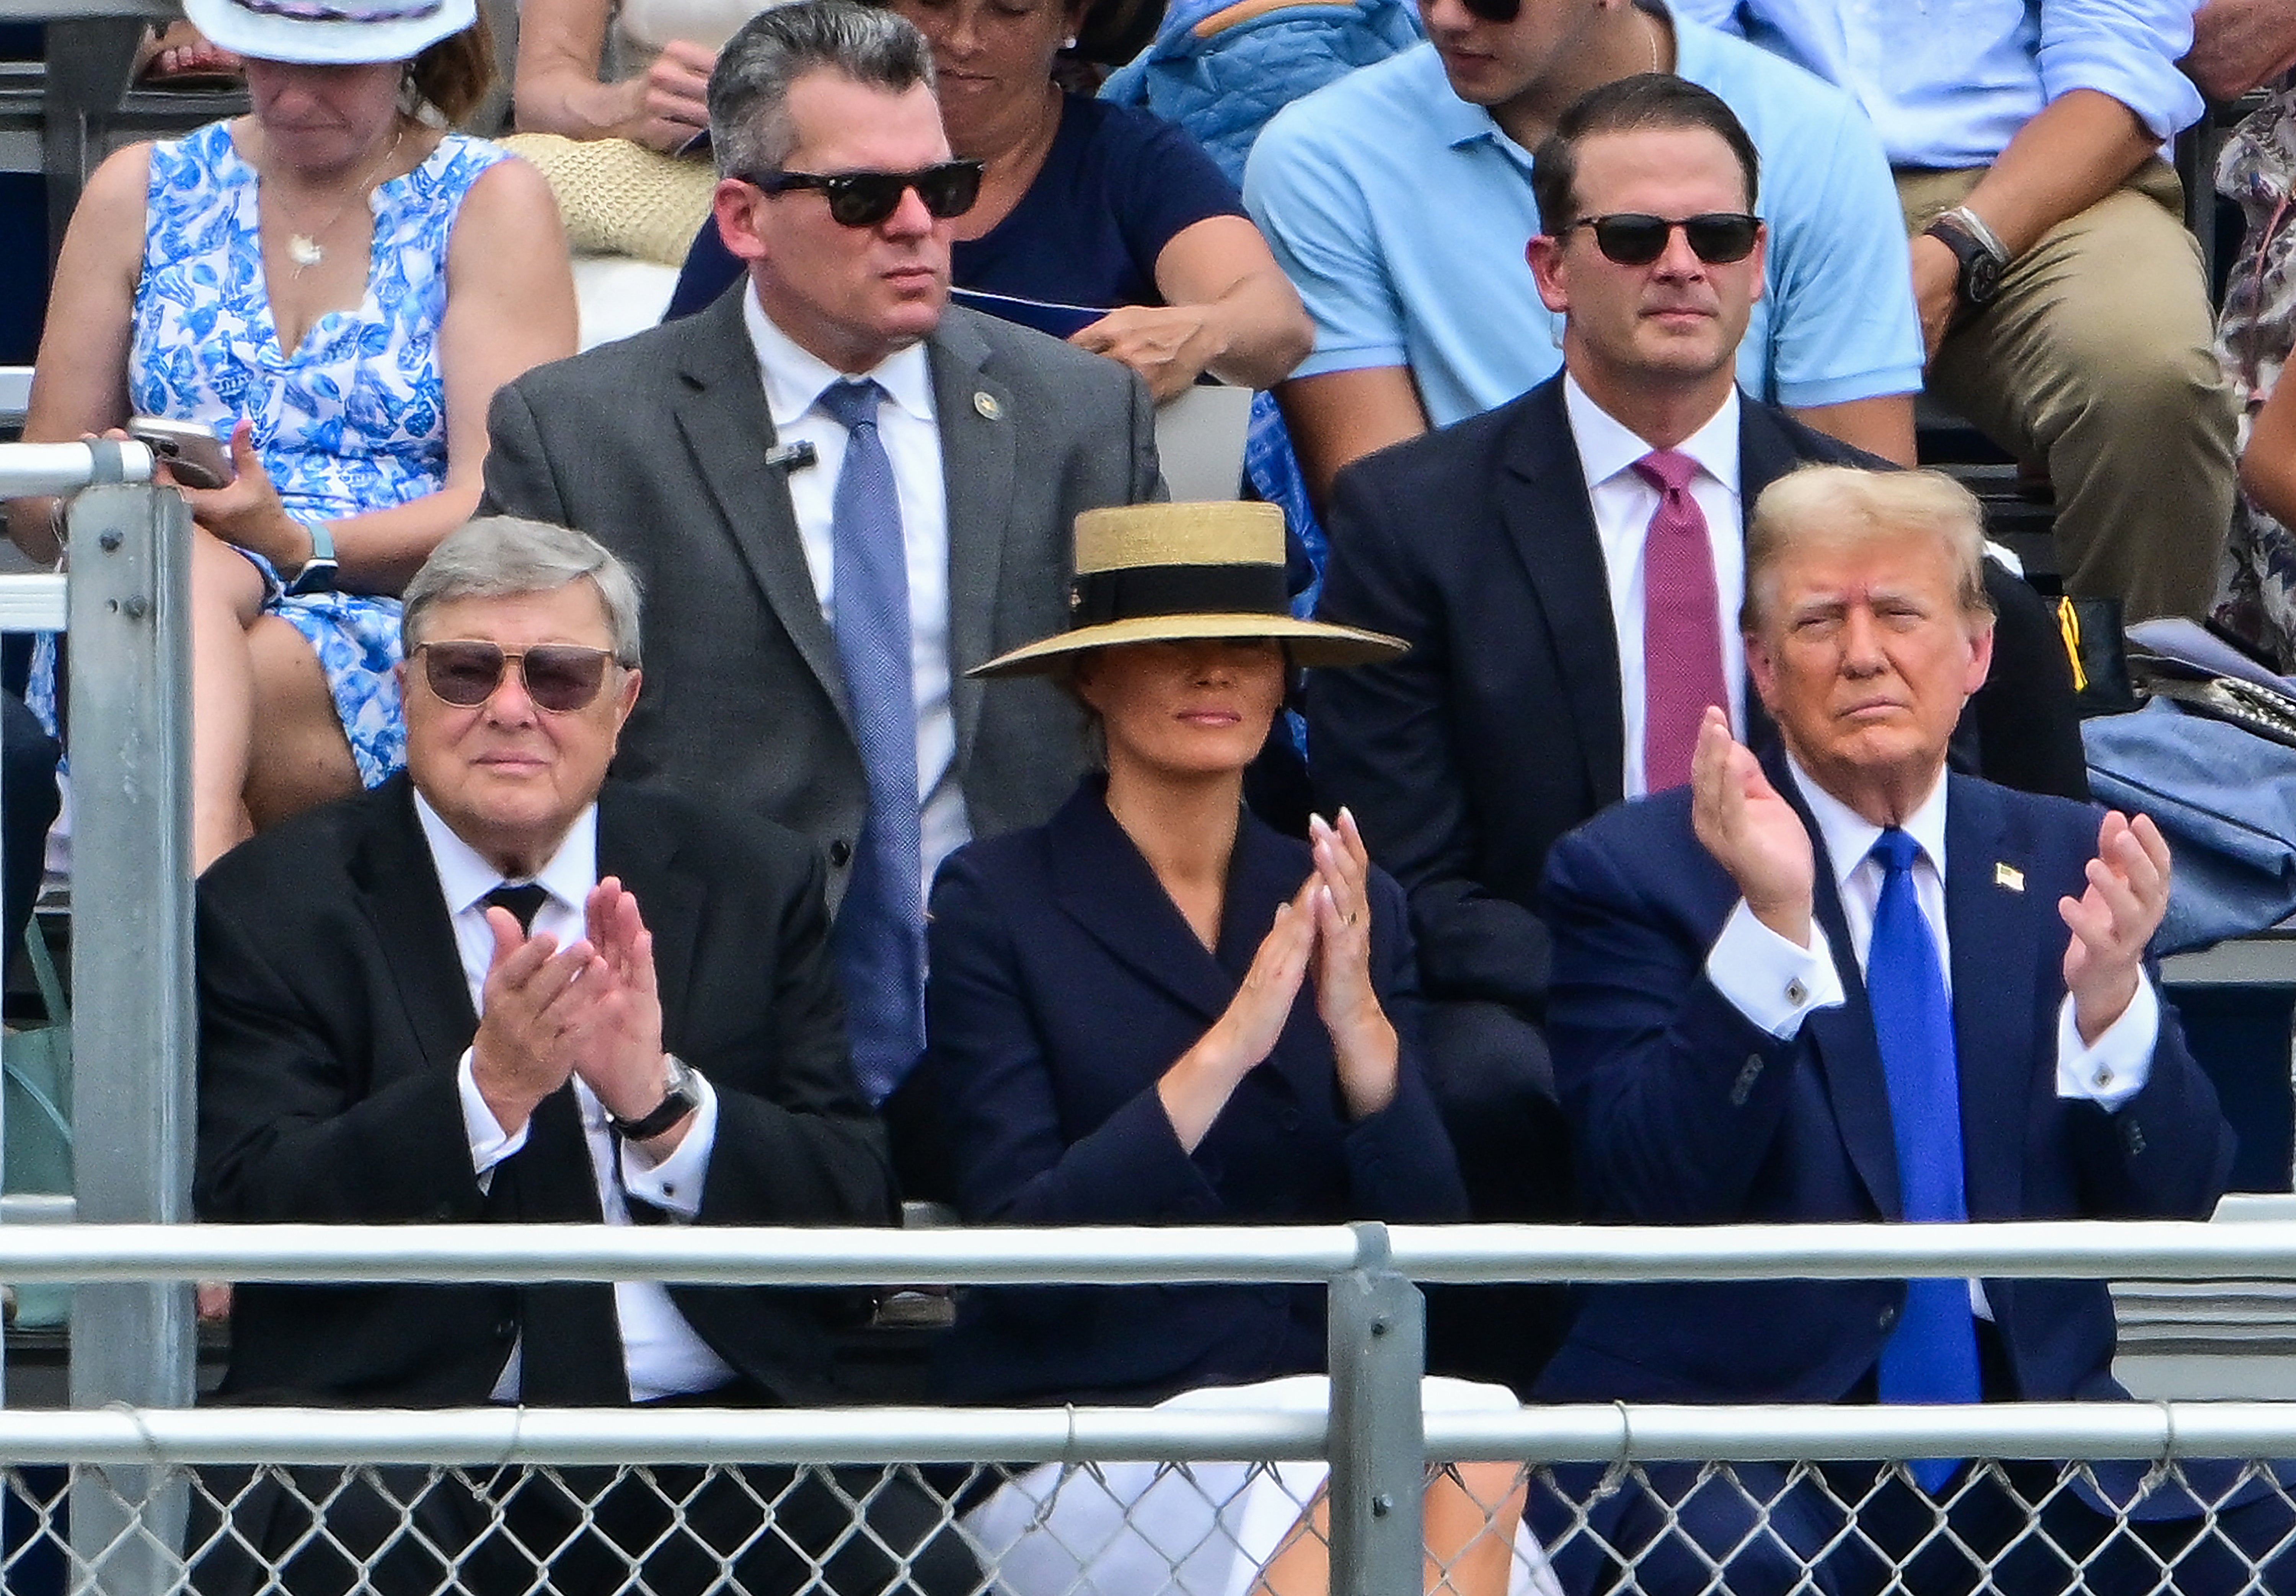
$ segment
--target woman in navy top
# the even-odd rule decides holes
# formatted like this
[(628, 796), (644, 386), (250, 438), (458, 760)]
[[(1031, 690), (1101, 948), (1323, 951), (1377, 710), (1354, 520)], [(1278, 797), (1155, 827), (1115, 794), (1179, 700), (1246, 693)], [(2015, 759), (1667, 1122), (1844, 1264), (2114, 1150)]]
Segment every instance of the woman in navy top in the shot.
[[(1242, 809), (1242, 773), (1268, 733), (1290, 662), (1331, 669), (1400, 652), (1397, 639), (1292, 618), (1284, 610), (1283, 514), (1268, 504), (1151, 504), (1090, 511), (1077, 519), (1075, 628), (978, 667), (975, 675), (1061, 672), (1099, 729), (1106, 764), (1048, 823), (961, 847), (939, 872), (929, 916), (928, 1061), (965, 1221), (1037, 1225), (1456, 1220), (1468, 1214), (1456, 1163), (1417, 1059), (1414, 958), (1401, 889), (1370, 864), (1350, 817), (1313, 823), (1308, 843), (1275, 833)], [(987, 1403), (1220, 1401), (1258, 1405), (1319, 1402), (1326, 1359), (1322, 1287), (979, 1288), (965, 1292), (934, 1364), (942, 1395)], [(1262, 1477), (1231, 1464), (1215, 1489), (1177, 1488), (1150, 1466), (1119, 1466), (1078, 1494), (1057, 1466), (1014, 1479), (971, 1519), (1010, 1592), (1134, 1589), (1128, 1559), (1146, 1542), (1226, 1553), (1166, 1589), (1234, 1591), (1235, 1548), (1259, 1565), (1320, 1558), (1314, 1536), (1254, 1540), (1226, 1519)], [(1514, 1464), (1439, 1475), (1428, 1495), (1429, 1534), (1457, 1590), (1497, 1592), (1507, 1584)], [(1112, 1496), (1134, 1501), (1118, 1535), (1095, 1519)], [(1320, 1486), (1292, 1479), (1281, 1531)], [(1295, 1569), (1270, 1590), (1314, 1589), (1316, 1570)]]
[[(1310, 349), (1313, 335), (1303, 308), (1225, 176), (1183, 130), (1145, 111), (1064, 94), (1051, 78), (1054, 59), (1080, 21), (1085, 5), (1053, 0), (893, 0), (931, 42), (944, 122), (954, 154), (987, 162), (980, 199), (955, 224), (953, 273), (957, 301), (1034, 326), (1133, 365), (1161, 404), (1208, 372), (1239, 386), (1267, 388), (1285, 378)], [(712, 302), (741, 273), (712, 226), (697, 236), (668, 315), (672, 320)]]

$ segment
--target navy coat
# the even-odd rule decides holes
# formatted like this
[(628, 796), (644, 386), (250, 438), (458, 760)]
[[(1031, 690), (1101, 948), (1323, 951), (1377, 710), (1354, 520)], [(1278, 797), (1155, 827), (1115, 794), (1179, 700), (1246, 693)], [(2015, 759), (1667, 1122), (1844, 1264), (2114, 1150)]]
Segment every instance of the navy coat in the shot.
[[(1467, 1212), (1455, 1158), (1418, 1067), (1414, 959), (1400, 888), (1375, 871), (1371, 889), (1373, 976), (1404, 1045), (1399, 1091), (1387, 1109), (1350, 1125), (1309, 982), (1268, 1060), (1247, 1075), (1193, 1155), (1183, 1150), (1154, 1090), (1159, 1078), (1225, 1012), (1281, 904), (1292, 897), (1314, 867), (1308, 847), (1244, 815), (1232, 860), (1217, 952), (1207, 951), (1105, 806), (1099, 783), (1088, 780), (1048, 823), (964, 847), (944, 865), (932, 893), (927, 1027), (962, 1213), (970, 1224), (1112, 1224), (1456, 1220)], [(967, 1293), (937, 1367), (943, 1393), (968, 1400), (1157, 1400), (1181, 1389), (1320, 1370), (1324, 1365), (1321, 1288), (1164, 1286), (979, 1289)]]
[[(1819, 834), (1802, 810), (1818, 852), (1816, 913), (1829, 939), (1849, 1002), (1809, 1015), (1795, 1038), (1781, 1041), (1748, 1021), (1702, 974), (1707, 954), (1740, 895), (1692, 833), (1688, 789), (1618, 806), (1556, 844), (1542, 896), (1555, 945), (1549, 1028), (1563, 1104), (1578, 1137), (1583, 1191), (1596, 1219), (1639, 1223), (1874, 1221), (1902, 1214), (1884, 1076), (1857, 961)], [(2224, 1189), (2234, 1140), (2166, 1003), (2147, 1084), (2116, 1112), (2057, 1096), (2055, 1031), (2068, 933), (2056, 907), (2060, 895), (2079, 895), (2096, 843), (2097, 810), (1948, 776), (1946, 897), (1969, 1216), (1973, 1220), (2205, 1217)], [(1541, 1399), (1735, 1403), (1839, 1401), (1874, 1366), (1905, 1299), (1903, 1282), (1784, 1281), (1590, 1287), (1570, 1335), (1538, 1387)], [(1986, 1280), (1984, 1288), (2022, 1399), (2112, 1397), (2113, 1309), (2102, 1281)], [(1781, 767), (1771, 777), (1803, 807)]]

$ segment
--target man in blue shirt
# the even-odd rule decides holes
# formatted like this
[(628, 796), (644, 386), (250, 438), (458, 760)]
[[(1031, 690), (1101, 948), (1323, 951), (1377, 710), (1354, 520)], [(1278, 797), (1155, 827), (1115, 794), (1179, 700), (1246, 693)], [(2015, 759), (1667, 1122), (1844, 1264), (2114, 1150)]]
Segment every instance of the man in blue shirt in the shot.
[(1593, 88), (1641, 72), (1672, 71), (1718, 94), (1742, 121), (1759, 151), (1769, 252), (1764, 288), (1736, 363), (1746, 390), (1845, 440), (1903, 462), (1912, 459), (1911, 393), (1920, 388), (1921, 347), (1884, 161), (1871, 128), (1849, 98), (1742, 42), (1673, 16), (1654, 0), (1420, 0), (1431, 44), (1359, 70), (1285, 108), (1262, 135), (1246, 167), (1245, 201), (1316, 323), (1316, 351), (1278, 392), (1312, 490), (1320, 501), (1340, 467), (1370, 451), (1505, 404), (1562, 367), (1560, 318), (1540, 306), (1523, 253), (1539, 226), (1529, 180), (1532, 154), (1565, 107)]
[(2233, 404), (2212, 354), (2210, 309), (2197, 253), (2182, 224), (2182, 191), (2158, 148), (2202, 112), (2201, 94), (2177, 66), (2194, 43), (2193, 0), (1968, 0), (1923, 8), (1843, 4), (1841, 0), (1682, 0), (1685, 12), (1744, 36), (1851, 92), (1874, 119), (1897, 175), (1934, 390), (2004, 446), (2047, 467), (2057, 494), (2059, 544), (2069, 591), (2126, 600), (2128, 618), (2202, 612), (2210, 602), (2234, 494)]

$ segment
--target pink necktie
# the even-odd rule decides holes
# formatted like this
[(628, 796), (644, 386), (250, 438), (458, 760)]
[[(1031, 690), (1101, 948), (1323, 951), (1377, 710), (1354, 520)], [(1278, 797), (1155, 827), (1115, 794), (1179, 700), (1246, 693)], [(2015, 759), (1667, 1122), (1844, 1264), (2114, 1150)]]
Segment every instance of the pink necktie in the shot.
[(1687, 487), (1698, 469), (1694, 460), (1675, 450), (1660, 450), (1636, 462), (1634, 469), (1660, 494), (1648, 528), (1644, 548), (1644, 776), (1647, 791), (1655, 792), (1687, 782), (1699, 726), (1708, 706), (1728, 706), (1723, 675), (1720, 611), (1707, 521)]

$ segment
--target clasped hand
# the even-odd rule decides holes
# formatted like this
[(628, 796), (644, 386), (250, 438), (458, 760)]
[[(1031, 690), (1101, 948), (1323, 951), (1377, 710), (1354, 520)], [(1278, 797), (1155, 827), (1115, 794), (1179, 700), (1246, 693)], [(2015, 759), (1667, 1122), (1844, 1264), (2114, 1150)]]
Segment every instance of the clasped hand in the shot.
[(1335, 827), (1315, 816), (1309, 823), (1316, 868), (1292, 901), (1281, 906), (1229, 1008), (1182, 1063), (1200, 1060), (1226, 1083), (1218, 1093), (1221, 1104), (1236, 1082), (1272, 1053), (1304, 981), (1314, 978), (1317, 1012), (1332, 1040), (1341, 1094), (1351, 1117), (1358, 1119), (1386, 1107), (1396, 1093), (1398, 1044), (1373, 984), (1370, 969), (1369, 859), (1353, 815), (1343, 807)]
[(665, 1095), (667, 1076), (651, 933), (644, 926), (636, 897), (610, 876), (593, 888), (586, 901), (586, 937), (562, 949), (549, 934), (525, 935), (509, 911), (497, 907), (486, 911), (496, 945), (484, 988), (483, 1015), (472, 1047), (472, 1078), (505, 1134), (523, 1127), (537, 1104), (574, 1076), (585, 1081), (611, 1113), (633, 1119), (652, 1111)]

